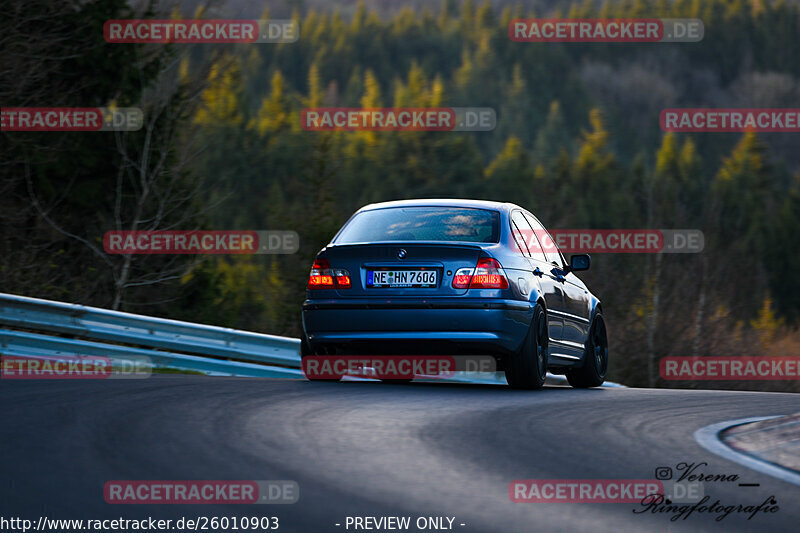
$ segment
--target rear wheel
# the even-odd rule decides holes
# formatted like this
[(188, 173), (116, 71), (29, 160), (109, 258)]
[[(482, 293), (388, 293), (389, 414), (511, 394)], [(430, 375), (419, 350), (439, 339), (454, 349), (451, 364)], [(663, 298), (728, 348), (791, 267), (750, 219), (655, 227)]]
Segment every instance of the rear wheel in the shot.
[[(300, 353), (301, 357), (301, 361), (305, 361), (306, 357), (314, 355), (320, 355), (314, 353), (311, 349), (303, 335), (301, 339)], [(309, 381), (330, 382), (339, 382), (343, 376), (339, 375), (333, 378), (321, 378), (317, 377), (312, 374), (310, 375), (304, 371), (304, 375)], [(301, 366), (304, 370), (307, 365), (303, 364)]]
[(544, 384), (546, 378), (548, 354), (548, 334), (546, 314), (542, 306), (538, 303), (534, 309), (534, 315), (527, 335), (519, 352), (511, 356), (505, 367), (505, 374), (509, 385), (516, 389), (540, 389)]
[(586, 344), (583, 364), (580, 368), (569, 370), (566, 375), (568, 381), (574, 388), (585, 388), (602, 386), (607, 372), (609, 353), (607, 335), (604, 320), (601, 314), (597, 314), (590, 329), (589, 338)]

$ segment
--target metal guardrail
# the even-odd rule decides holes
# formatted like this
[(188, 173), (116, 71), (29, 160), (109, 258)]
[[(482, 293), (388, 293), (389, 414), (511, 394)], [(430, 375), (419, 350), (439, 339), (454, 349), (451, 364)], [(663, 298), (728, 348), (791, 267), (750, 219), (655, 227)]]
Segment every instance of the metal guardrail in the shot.
[[(157, 367), (188, 370), (217, 375), (292, 378), (302, 377), (299, 339), (250, 332), (220, 327), (152, 317), (74, 304), (0, 293), (0, 354), (27, 357), (94, 356), (123, 358), (146, 356)], [(460, 376), (458, 372), (450, 381), (477, 383), (505, 384), (505, 379), (498, 374)], [(548, 374), (548, 383), (566, 384), (565, 377)], [(605, 386), (620, 386), (608, 382)]]
[(145, 357), (154, 367), (187, 370), (213, 375), (228, 375), (258, 377), (297, 378), (303, 376), (299, 369), (279, 367), (168, 352), (145, 349), (44, 335), (25, 332), (4, 330), (0, 330), (0, 352), (4, 356), (47, 359), (63, 357), (101, 357), (121, 361), (134, 360), (138, 357)]
[[(208, 358), (232, 359), (238, 362), (261, 363), (253, 368), (271, 365), (296, 369), (300, 368), (299, 339), (289, 338), (179, 321), (145, 316), (78, 305), (0, 293), (0, 325), (50, 334), (60, 334), (86, 340), (77, 341), (70, 339), (0, 330), (0, 347), (6, 350), (46, 352), (78, 353), (77, 349), (103, 351), (106, 355), (120, 353), (121, 345), (140, 347), (138, 355), (145, 355), (166, 366), (203, 371), (200, 362), (170, 351), (199, 355)], [(229, 368), (231, 361), (206, 362), (209, 371), (219, 371), (225, 363)], [(88, 341), (107, 341), (115, 344), (103, 344)], [(178, 366), (179, 362), (192, 366)]]

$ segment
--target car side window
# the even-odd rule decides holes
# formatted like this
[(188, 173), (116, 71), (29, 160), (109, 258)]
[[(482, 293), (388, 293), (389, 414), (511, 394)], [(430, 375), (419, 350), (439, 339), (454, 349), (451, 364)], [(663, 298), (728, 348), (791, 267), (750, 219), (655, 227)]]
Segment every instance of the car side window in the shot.
[(521, 211), (515, 211), (512, 217), (521, 231), (522, 237), (525, 241), (530, 253), (530, 257), (540, 261), (547, 262), (547, 260), (537, 234), (534, 230), (530, 223)]
[(521, 213), (516, 210), (512, 215), (511, 221), (512, 233), (517, 246), (521, 253), (527, 257), (531, 257), (530, 251), (525, 240), (525, 236), (520, 226), (520, 222), (525, 223), (524, 218), (522, 218)]
[(533, 228), (536, 235), (541, 237), (539, 240), (542, 251), (543, 250), (546, 257), (546, 262), (554, 264), (560, 268), (563, 268), (564, 264), (563, 259), (558, 249), (555, 241), (549, 233), (544, 228), (540, 222), (531, 213), (524, 213), (524, 217)]

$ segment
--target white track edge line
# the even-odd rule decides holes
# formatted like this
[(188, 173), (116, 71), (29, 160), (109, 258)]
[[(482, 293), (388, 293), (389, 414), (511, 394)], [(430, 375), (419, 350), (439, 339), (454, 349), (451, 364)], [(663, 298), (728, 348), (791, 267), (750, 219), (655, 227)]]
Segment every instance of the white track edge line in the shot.
[(792, 484), (800, 486), (800, 474), (788, 469), (765, 461), (748, 454), (737, 451), (723, 443), (719, 436), (720, 431), (736, 426), (781, 417), (776, 415), (746, 418), (717, 423), (698, 429), (693, 436), (696, 442), (705, 449), (719, 456), (754, 470)]

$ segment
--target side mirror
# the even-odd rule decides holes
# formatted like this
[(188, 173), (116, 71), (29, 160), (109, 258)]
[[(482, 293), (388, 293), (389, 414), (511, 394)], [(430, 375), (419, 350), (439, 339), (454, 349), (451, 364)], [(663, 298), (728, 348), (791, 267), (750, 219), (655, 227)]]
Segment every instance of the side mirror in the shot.
[(573, 272), (576, 271), (584, 271), (589, 269), (591, 262), (589, 254), (577, 254), (575, 255), (571, 255), (570, 260), (569, 271)]

